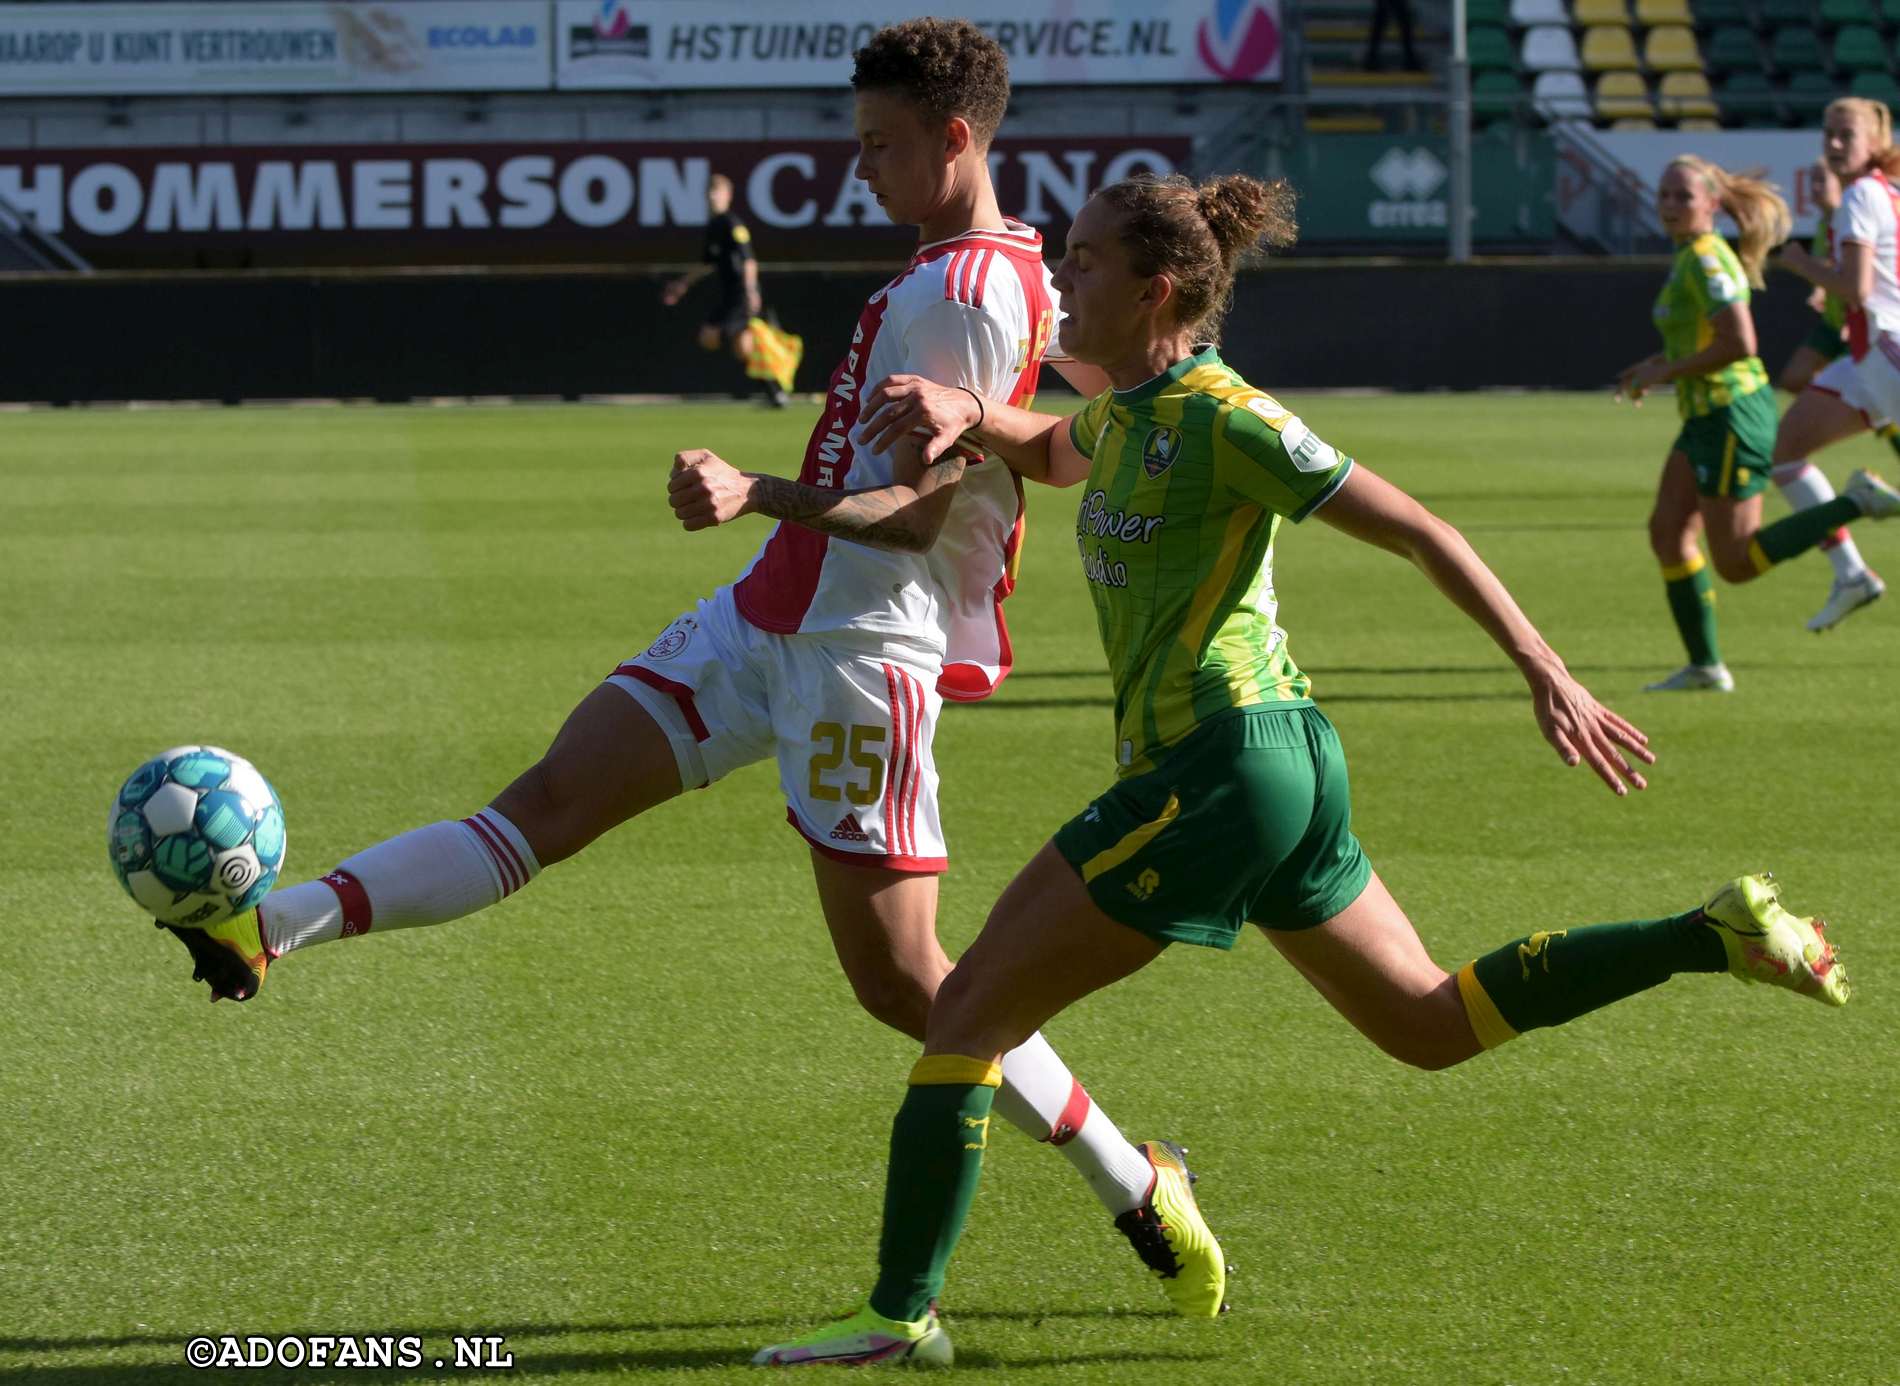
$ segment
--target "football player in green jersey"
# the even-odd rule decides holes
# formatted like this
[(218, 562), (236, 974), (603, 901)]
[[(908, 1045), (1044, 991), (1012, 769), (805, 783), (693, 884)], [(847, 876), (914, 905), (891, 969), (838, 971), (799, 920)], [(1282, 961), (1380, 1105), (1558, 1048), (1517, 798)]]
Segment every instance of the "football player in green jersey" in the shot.
[[(1698, 908), (1623, 924), (1542, 926), (1451, 973), (1436, 965), (1352, 834), (1346, 760), (1279, 625), (1271, 559), (1280, 522), (1311, 517), (1409, 560), (1508, 654), (1525, 678), (1538, 726), (1568, 765), (1586, 764), (1619, 795), (1646, 784), (1640, 766), (1654, 762), (1642, 733), (1585, 691), (1458, 532), (1406, 494), (1320, 440), (1300, 419), (1231, 370), (1211, 344), (1241, 255), (1260, 240), (1283, 245), (1293, 237), (1291, 189), (1235, 175), (1196, 185), (1181, 178), (1128, 180), (1100, 190), (1079, 213), (1054, 282), (1062, 297), (1061, 347), (1077, 360), (1104, 368), (1113, 387), (1066, 421), (901, 374), (879, 383), (865, 403), (870, 444), (922, 429), (933, 457), (961, 437), (1036, 481), (1083, 487), (1075, 534), (1115, 689), (1117, 781), (1057, 832), (1012, 882), (940, 993), (892, 1135), (877, 1283), (856, 1315), (758, 1353), (761, 1364), (951, 1359), (934, 1303), (978, 1181), (1001, 1052), (1073, 1002), (1138, 970), (1177, 940), (1227, 949), (1250, 922), (1360, 1031), (1394, 1058), (1428, 1070), (1452, 1066), (1531, 1029), (1560, 1024), (1685, 972), (1725, 972), (1844, 1004), (1847, 978), (1817, 924), (1784, 911), (1765, 876), (1732, 879)], [(1170, 1162), (1147, 1234), (1181, 1309), (1212, 1316), (1222, 1308), (1226, 1277), (1195, 1253), (1204, 1234), (1184, 1166)]]
[[(1622, 371), (1618, 394), (1637, 401), (1654, 386), (1674, 382), (1681, 427), (1666, 460), (1648, 525), (1652, 550), (1662, 566), (1668, 606), (1690, 659), (1686, 667), (1646, 687), (1651, 691), (1733, 691), (1734, 681), (1719, 652), (1712, 580), (1698, 538), (1706, 532), (1716, 574), (1731, 583), (1746, 582), (1815, 547), (1854, 519), (1900, 512), (1900, 493), (1870, 473), (1856, 473), (1844, 495), (1762, 526), (1760, 494), (1771, 480), (1778, 417), (1768, 376), (1756, 352), (1756, 332), (1749, 307), (1750, 287), (1762, 288), (1762, 265), (1770, 249), (1787, 237), (1792, 222), (1786, 204), (1768, 184), (1686, 155), (1667, 166), (1658, 189), (1659, 218), (1679, 248), (1653, 313), (1665, 350)], [(1739, 254), (1714, 229), (1720, 212), (1727, 212), (1741, 229)]]

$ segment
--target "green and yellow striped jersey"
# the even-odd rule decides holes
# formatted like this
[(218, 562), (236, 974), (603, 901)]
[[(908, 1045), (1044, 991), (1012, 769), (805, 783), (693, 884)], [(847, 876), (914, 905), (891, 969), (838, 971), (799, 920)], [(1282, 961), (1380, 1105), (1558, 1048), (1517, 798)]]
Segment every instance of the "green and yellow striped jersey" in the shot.
[(1136, 389), (1106, 391), (1070, 420), (1071, 440), (1093, 463), (1077, 515), (1077, 539), (1115, 689), (1118, 761), (1124, 776), (1151, 768), (1156, 755), (1208, 719), (1232, 708), (1305, 700), (1311, 683), (1294, 663), (1279, 625), (1270, 560), (1280, 518), (1303, 519), (1336, 491), (1353, 466), (1267, 394), (1252, 388), (1208, 346)]
[[(1833, 212), (1824, 208), (1819, 211), (1816, 230), (1811, 238), (1810, 252), (1819, 259), (1831, 261), (1834, 255), (1834, 249), (1831, 225)], [(1844, 326), (1846, 315), (1846, 304), (1834, 294), (1826, 294), (1821, 318), (1825, 324), (1838, 330)]]
[[(1669, 277), (1654, 306), (1654, 320), (1664, 340), (1664, 356), (1672, 362), (1692, 355), (1710, 345), (1714, 335), (1710, 319), (1729, 308), (1750, 301), (1750, 288), (1742, 266), (1726, 240), (1711, 231), (1679, 247)], [(1676, 384), (1679, 412), (1683, 418), (1704, 416), (1742, 396), (1768, 386), (1768, 376), (1758, 356), (1750, 356), (1707, 374), (1679, 379)]]

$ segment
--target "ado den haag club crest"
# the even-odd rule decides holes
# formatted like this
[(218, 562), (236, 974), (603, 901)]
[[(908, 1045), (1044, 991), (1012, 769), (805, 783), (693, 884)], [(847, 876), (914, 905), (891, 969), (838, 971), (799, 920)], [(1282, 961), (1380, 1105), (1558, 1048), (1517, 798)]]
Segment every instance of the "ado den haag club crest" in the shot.
[(1178, 430), (1170, 426), (1161, 425), (1151, 429), (1145, 438), (1142, 451), (1143, 468), (1147, 478), (1154, 479), (1172, 465), (1179, 455), (1182, 443), (1182, 436)]

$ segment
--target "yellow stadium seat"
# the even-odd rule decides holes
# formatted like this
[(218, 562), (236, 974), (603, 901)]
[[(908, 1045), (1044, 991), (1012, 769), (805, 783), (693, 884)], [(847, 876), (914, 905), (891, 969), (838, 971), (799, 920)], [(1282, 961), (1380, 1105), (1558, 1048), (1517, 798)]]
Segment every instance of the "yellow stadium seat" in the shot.
[(1604, 24), (1628, 26), (1629, 16), (1624, 0), (1575, 0), (1572, 11), (1572, 20), (1578, 27)]
[(1645, 44), (1644, 57), (1645, 66), (1655, 72), (1702, 72), (1703, 64), (1692, 30), (1682, 26), (1664, 26), (1650, 30)]
[(1651, 119), (1638, 117), (1627, 117), (1617, 119), (1611, 122), (1610, 129), (1617, 131), (1645, 131), (1652, 132), (1657, 129), (1656, 123)]
[(1599, 78), (1595, 95), (1595, 108), (1598, 119), (1615, 120), (1630, 118), (1652, 119), (1654, 113), (1643, 78), (1634, 72), (1610, 72)]
[(1686, 0), (1636, 0), (1635, 13), (1637, 23), (1645, 27), (1664, 25), (1692, 25), (1694, 21), (1692, 13)]
[(1581, 60), (1586, 71), (1638, 71), (1640, 64), (1629, 28), (1598, 24), (1585, 30), (1581, 47)]
[(1688, 119), (1714, 119), (1719, 113), (1706, 78), (1701, 72), (1676, 71), (1664, 74), (1658, 88), (1658, 112), (1664, 119), (1676, 119), (1680, 125)]

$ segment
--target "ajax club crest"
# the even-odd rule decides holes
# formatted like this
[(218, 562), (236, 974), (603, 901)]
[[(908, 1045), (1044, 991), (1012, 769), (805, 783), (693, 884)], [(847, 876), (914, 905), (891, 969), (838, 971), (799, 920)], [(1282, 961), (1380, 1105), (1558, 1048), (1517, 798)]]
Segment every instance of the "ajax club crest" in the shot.
[(1146, 476), (1152, 480), (1170, 467), (1179, 455), (1182, 443), (1182, 436), (1178, 430), (1170, 426), (1162, 425), (1151, 429), (1145, 438), (1142, 451), (1143, 467)]

